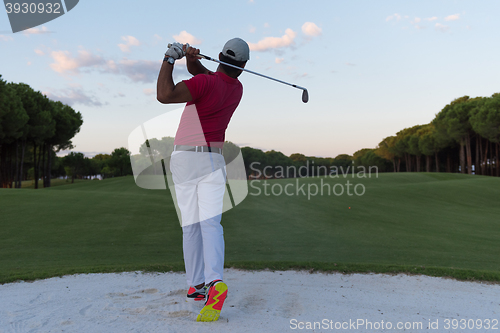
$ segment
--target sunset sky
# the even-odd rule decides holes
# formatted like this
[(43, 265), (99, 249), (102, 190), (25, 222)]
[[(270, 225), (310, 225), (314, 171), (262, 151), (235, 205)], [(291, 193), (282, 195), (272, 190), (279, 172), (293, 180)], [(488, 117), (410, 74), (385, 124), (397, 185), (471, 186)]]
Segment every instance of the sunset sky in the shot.
[[(217, 56), (227, 39), (240, 36), (250, 44), (251, 56), (246, 68), (308, 88), (310, 96), (309, 104), (302, 103), (300, 90), (245, 73), (240, 78), (244, 88), (244, 96), (229, 125), (225, 139), (242, 146), (315, 156), (333, 157), (343, 153), (351, 154), (362, 148), (374, 148), (383, 139), (406, 127), (430, 122), (447, 103), (460, 96), (487, 96), (500, 91), (499, 46), (498, 41), (500, 1), (300, 1), (244, 0), (200, 2), (132, 1), (104, 1), (82, 0), (73, 10), (59, 18), (30, 30), (12, 34), (6, 12), (0, 15), (0, 73), (6, 81), (27, 83), (52, 99), (69, 104), (83, 115), (84, 123), (79, 134), (74, 138), (75, 150), (90, 157), (98, 153), (110, 153), (114, 148), (127, 147), (127, 138), (133, 129), (152, 118), (177, 109), (183, 105), (163, 105), (156, 101), (156, 80), (167, 44), (176, 41), (196, 46), (206, 55)], [(189, 78), (184, 62), (176, 63), (175, 81)], [(204, 61), (206, 67), (215, 71), (216, 64)]]

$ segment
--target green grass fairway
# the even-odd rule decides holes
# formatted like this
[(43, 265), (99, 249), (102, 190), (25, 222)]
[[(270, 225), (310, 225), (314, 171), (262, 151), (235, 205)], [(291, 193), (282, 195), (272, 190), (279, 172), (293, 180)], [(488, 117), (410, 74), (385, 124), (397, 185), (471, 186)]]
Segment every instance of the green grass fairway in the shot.
[[(469, 279), (500, 281), (500, 178), (439, 173), (390, 173), (369, 179), (345, 178), (322, 180), (330, 187), (337, 183), (363, 184), (367, 188), (364, 196), (334, 195), (313, 196), (308, 200), (307, 195), (255, 196), (257, 186), (264, 191), (263, 182), (253, 184), (245, 201), (223, 216), (226, 245), (226, 265), (234, 267), (282, 269), (297, 268), (351, 272), (410, 272)], [(0, 189), (0, 283), (23, 279), (27, 280), (74, 273), (143, 270), (167, 271), (183, 269), (181, 231), (169, 191), (139, 189), (131, 176), (100, 181), (89, 181), (39, 190)], [(267, 193), (291, 183), (287, 191), (296, 193), (296, 179), (268, 181)], [(321, 185), (321, 179), (298, 179), (307, 194), (307, 186)]]

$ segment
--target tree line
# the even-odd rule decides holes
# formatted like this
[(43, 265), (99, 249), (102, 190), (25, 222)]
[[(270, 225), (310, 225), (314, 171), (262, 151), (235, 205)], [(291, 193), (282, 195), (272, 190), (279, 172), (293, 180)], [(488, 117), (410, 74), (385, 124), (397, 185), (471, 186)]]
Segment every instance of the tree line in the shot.
[[(366, 152), (362, 150), (351, 156), (343, 153), (334, 158), (308, 156), (298, 153), (287, 156), (281, 152), (274, 150), (264, 152), (262, 150), (250, 147), (242, 147), (241, 149), (231, 142), (227, 141), (224, 144), (223, 154), (228, 165), (241, 151), (248, 178), (252, 179), (257, 177), (272, 178), (307, 177), (330, 174), (333, 167), (335, 172), (342, 173), (350, 173), (354, 167), (355, 171), (362, 167), (368, 168), (374, 166), (381, 172), (390, 171), (391, 163), (377, 155), (372, 151)], [(138, 170), (144, 170), (140, 173), (144, 175), (163, 174), (163, 165), (158, 162), (153, 165), (152, 161), (158, 161), (169, 157), (173, 150), (174, 142), (174, 137), (164, 137), (160, 139), (155, 138), (147, 140), (140, 146), (139, 153), (131, 157)]]
[[(457, 172), (499, 176), (500, 122), (500, 94), (495, 94), (490, 97), (470, 98), (466, 96), (454, 100), (443, 108), (429, 124), (415, 126), (401, 130), (396, 135), (388, 137), (381, 141), (377, 147), (372, 149), (366, 148), (356, 151), (353, 155), (341, 154), (335, 157), (318, 157), (295, 153), (288, 156), (276, 150), (264, 151), (250, 147), (241, 147), (241, 149), (248, 178), (259, 176), (273, 178), (322, 176), (334, 172), (347, 174), (353, 171), (366, 170), (376, 166), (377, 172), (407, 172), (436, 171)], [(158, 156), (167, 157), (172, 152), (174, 137), (165, 137), (161, 139), (152, 139), (141, 145), (139, 154), (132, 156), (137, 165), (151, 166), (151, 158), (157, 160)], [(229, 141), (224, 144), (224, 156), (236, 156), (240, 149)], [(153, 165), (143, 173), (148, 174), (162, 173), (162, 167)], [(289, 167), (297, 172), (291, 175), (281, 172)]]
[[(361, 168), (377, 167), (378, 172), (436, 172), (463, 173), (496, 176), (500, 176), (499, 158), (500, 144), (500, 94), (496, 93), (489, 97), (480, 97), (472, 98), (465, 96), (455, 99), (442, 109), (429, 124), (419, 125), (404, 129), (391, 136), (385, 138), (373, 149), (367, 148), (356, 151), (353, 155), (341, 154), (334, 158), (324, 158), (308, 156), (297, 153), (287, 156), (280, 152), (272, 150), (267, 152), (249, 147), (243, 147), (242, 150), (248, 177), (261, 173), (267, 167), (274, 175), (280, 167), (296, 167), (307, 166), (309, 176), (326, 174), (324, 170), (353, 168), (357, 171)], [(314, 173), (314, 169), (322, 171)]]
[[(38, 188), (38, 179), (42, 177), (43, 187), (50, 187), (51, 181), (50, 173), (55, 154), (60, 150), (73, 148), (71, 140), (79, 131), (83, 122), (81, 114), (70, 107), (58, 101), (53, 101), (38, 91), (34, 91), (29, 85), (22, 83), (8, 83), (0, 77), (0, 184), (2, 188), (21, 188), (21, 180), (28, 179), (28, 168), (33, 168), (35, 183), (35, 188)], [(26, 159), (28, 154), (30, 159)]]
[(39, 178), (43, 187), (50, 187), (52, 178), (66, 176), (72, 179), (100, 174), (106, 177), (127, 175), (132, 174), (130, 163), (130, 152), (125, 148), (117, 148), (110, 154), (100, 154), (91, 158), (85, 157), (83, 153), (73, 152), (61, 158), (55, 155), (62, 150), (74, 149), (71, 139), (79, 132), (83, 122), (82, 115), (69, 106), (58, 101), (53, 101), (39, 91), (33, 90), (29, 85), (22, 83), (7, 83), (0, 74), (0, 188), (21, 188), (21, 181), (33, 179), (35, 189), (39, 188)]
[(436, 171), (457, 172), (483, 175), (500, 176), (499, 161), (500, 135), (500, 94), (496, 93), (489, 97), (480, 97), (472, 98), (465, 96), (456, 99), (442, 109), (429, 124), (419, 125), (404, 129), (382, 140), (374, 151), (379, 156), (392, 162), (392, 168), (394, 172), (407, 171), (421, 172), (424, 168), (426, 172)]
[(375, 154), (374, 149), (363, 149), (356, 152), (352, 155), (344, 154), (337, 155), (335, 158), (329, 157), (323, 157), (309, 156), (299, 153), (295, 153), (287, 156), (281, 152), (273, 150), (264, 152), (262, 150), (249, 147), (241, 148), (247, 175), (250, 179), (258, 177), (269, 178), (284, 178), (307, 177), (324, 176), (328, 175), (332, 176), (356, 172), (368, 172), (369, 168), (374, 168), (379, 172), (387, 172), (392, 170), (391, 162)]
[[(273, 178), (290, 177), (283, 174), (276, 177), (283, 168), (291, 167), (302, 172), (291, 177), (318, 176), (330, 174), (332, 169), (348, 173), (353, 169), (376, 167), (378, 172), (400, 172), (441, 171), (500, 176), (499, 160), (500, 140), (500, 93), (487, 97), (472, 98), (465, 96), (456, 99), (442, 109), (429, 124), (419, 125), (404, 129), (382, 140), (375, 149), (360, 149), (352, 155), (340, 154), (336, 158), (308, 156), (298, 153), (289, 156), (274, 150), (265, 152), (251, 147), (241, 148), (248, 177), (262, 175), (264, 171)], [(100, 174), (104, 177), (132, 175), (131, 158), (139, 165), (149, 165), (154, 155), (169, 156), (173, 146), (173, 138), (152, 139), (142, 145), (139, 154), (134, 156), (125, 148), (117, 148), (110, 154), (99, 154), (91, 158), (85, 157), (82, 153), (72, 152), (64, 157), (57, 157), (56, 152), (74, 148), (71, 140), (79, 131), (83, 123), (81, 113), (58, 101), (53, 101), (24, 83), (8, 83), (0, 77), (0, 187), (20, 188), (22, 180), (33, 179), (38, 189), (38, 179), (42, 179), (43, 187), (50, 187), (52, 177), (66, 176), (72, 179)], [(237, 155), (239, 148), (227, 141), (224, 147), (225, 155)], [(148, 173), (157, 174), (157, 167), (153, 165)]]
[(123, 176), (132, 175), (132, 170), (130, 160), (131, 152), (126, 148), (123, 147), (114, 149), (111, 154), (98, 154), (91, 158), (87, 157), (82, 153), (78, 152), (71, 152), (66, 156), (58, 158), (64, 168), (64, 172), (62, 175), (60, 169), (59, 176), (66, 176), (71, 179), (73, 184), (75, 179), (91, 178), (100, 174), (102, 178), (108, 178), (118, 176)]

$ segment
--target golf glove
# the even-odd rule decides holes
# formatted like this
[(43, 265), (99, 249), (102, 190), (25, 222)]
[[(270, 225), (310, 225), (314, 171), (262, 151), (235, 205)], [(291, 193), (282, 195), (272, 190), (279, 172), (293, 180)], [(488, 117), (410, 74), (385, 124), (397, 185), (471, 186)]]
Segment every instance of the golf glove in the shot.
[[(178, 60), (184, 57), (185, 53), (185, 52), (183, 49), (183, 44), (176, 42), (172, 44), (171, 45), (167, 51), (166, 50), (165, 56), (171, 57), (175, 59), (176, 60)], [(188, 46), (189, 48), (189, 44), (186, 44), (186, 50)]]

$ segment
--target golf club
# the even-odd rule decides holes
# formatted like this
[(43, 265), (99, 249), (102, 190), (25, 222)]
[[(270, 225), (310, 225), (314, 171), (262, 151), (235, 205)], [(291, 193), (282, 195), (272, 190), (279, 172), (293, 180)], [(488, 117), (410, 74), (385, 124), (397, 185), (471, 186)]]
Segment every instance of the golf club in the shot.
[[(308, 102), (309, 98), (308, 92), (306, 88), (293, 84), (276, 79), (256, 72), (243, 68), (218, 60), (202, 54), (201, 54), (196, 55), (200, 58), (212, 61), (221, 64), (235, 68), (256, 75), (281, 83), (303, 90), (302, 96), (302, 100), (305, 104), (306, 103)], [(168, 44), (169, 49), (170, 48), (172, 44)]]

